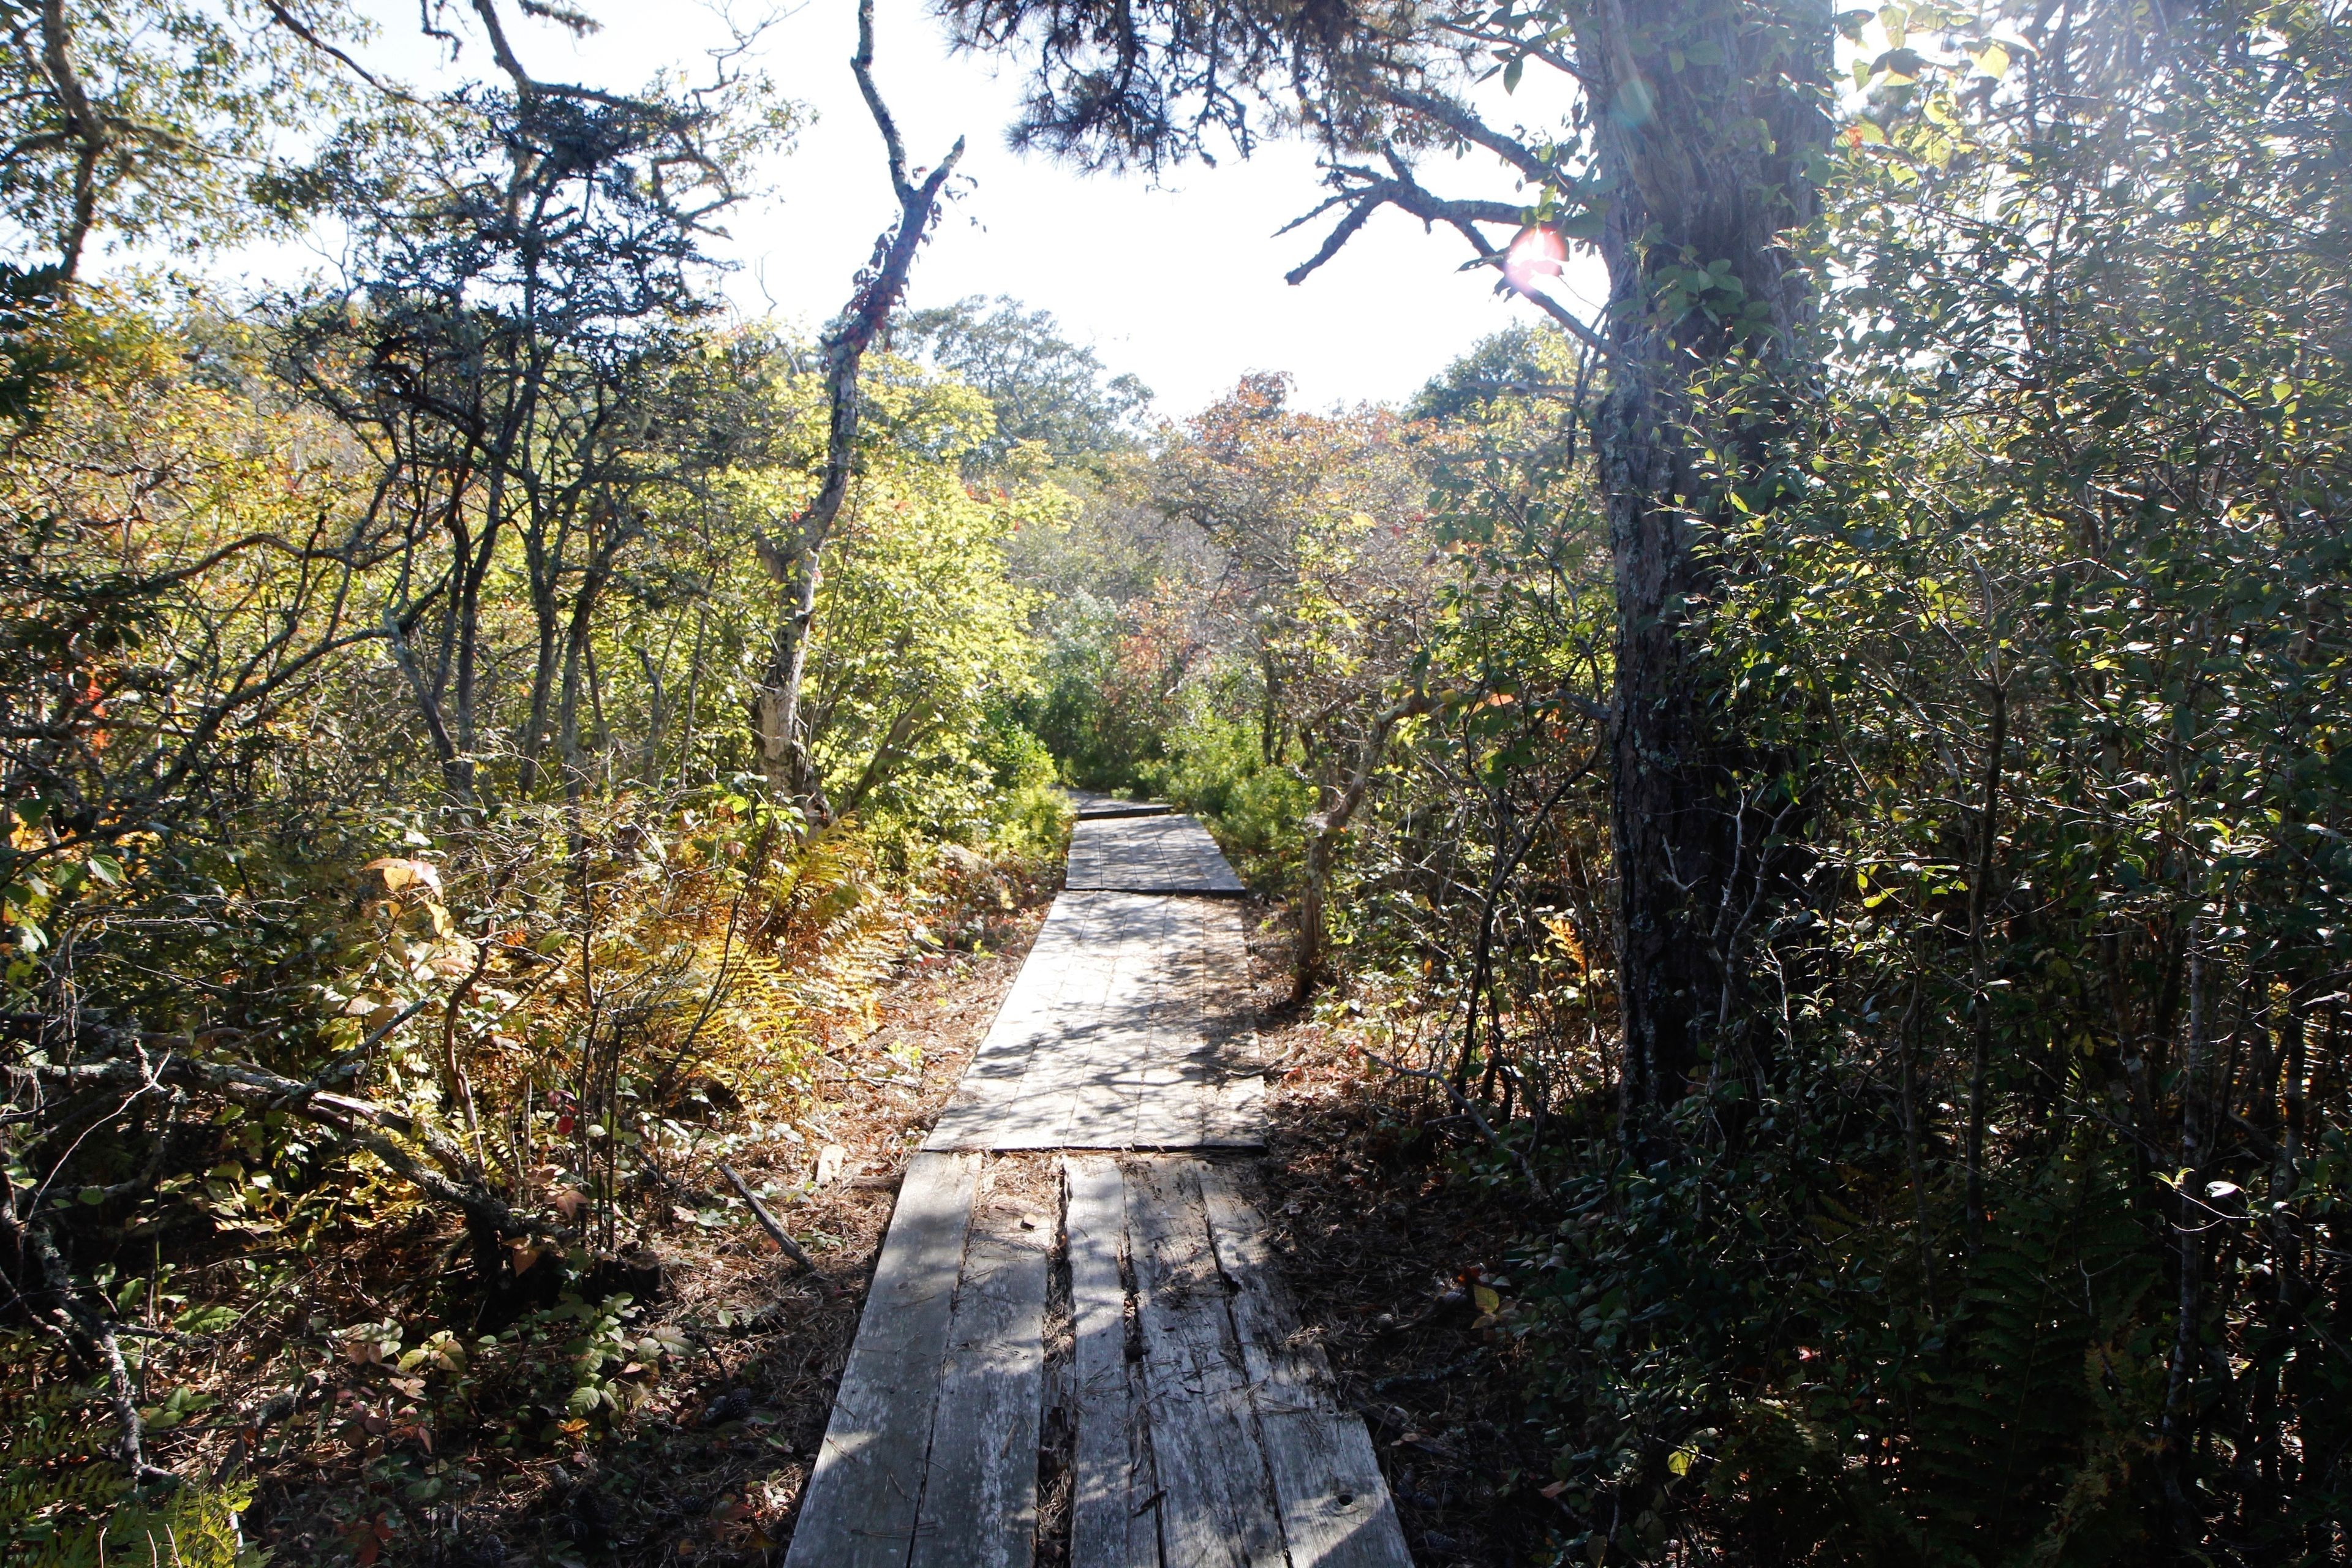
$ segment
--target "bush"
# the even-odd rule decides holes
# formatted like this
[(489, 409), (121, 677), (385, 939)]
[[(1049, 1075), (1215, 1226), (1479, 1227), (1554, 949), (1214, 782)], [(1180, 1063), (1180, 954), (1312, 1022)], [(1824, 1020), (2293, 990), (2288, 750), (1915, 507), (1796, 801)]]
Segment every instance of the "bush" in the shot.
[(1300, 872), (1303, 850), (1302, 823), (1314, 805), (1314, 787), (1291, 769), (1264, 761), (1255, 731), (1244, 722), (1223, 716), (1200, 701), (1168, 732), (1168, 757), (1139, 769), (1139, 780), (1151, 794), (1205, 819), (1245, 880), (1263, 892), (1288, 891)]

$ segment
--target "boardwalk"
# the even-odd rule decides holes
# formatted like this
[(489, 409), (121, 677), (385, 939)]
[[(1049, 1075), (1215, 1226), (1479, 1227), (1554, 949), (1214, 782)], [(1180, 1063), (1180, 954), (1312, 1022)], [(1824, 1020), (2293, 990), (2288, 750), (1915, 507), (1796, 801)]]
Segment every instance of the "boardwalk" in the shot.
[(1245, 1152), (1262, 1145), (1262, 1081), (1244, 994), (1247, 968), (1237, 881), (1196, 822), (1083, 798), (1070, 878), (951, 1103), (908, 1171), (786, 1562), (789, 1568), (1019, 1568), (1036, 1561), (1042, 1531), (1074, 1568), (1399, 1568), (1410, 1562), (1362, 1421), (1339, 1404), (1322, 1352), (1305, 1336), (1272, 1268)]

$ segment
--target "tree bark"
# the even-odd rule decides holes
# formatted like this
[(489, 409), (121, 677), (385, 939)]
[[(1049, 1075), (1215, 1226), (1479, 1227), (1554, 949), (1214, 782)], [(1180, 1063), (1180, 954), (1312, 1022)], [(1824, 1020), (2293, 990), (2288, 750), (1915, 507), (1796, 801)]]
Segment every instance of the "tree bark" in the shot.
[(1611, 279), (1609, 387), (1593, 423), (1618, 600), (1612, 751), (1620, 999), (1625, 1040), (1620, 1097), (1628, 1142), (1643, 1143), (1659, 1109), (1683, 1097), (1695, 1067), (1724, 1043), (1709, 1037), (1710, 1002), (1730, 984), (1707, 940), (1711, 919), (1739, 869), (1740, 746), (1702, 646), (1727, 568), (1712, 541), (1736, 515), (1727, 492), (1760, 454), (1776, 421), (1769, 408), (1711, 424), (1697, 395), (1707, 370), (1745, 355), (1784, 373), (1799, 372), (1811, 290), (1784, 237), (1816, 215), (1811, 161), (1827, 145), (1826, 84), (1832, 62), (1832, 8), (1819, 0), (1741, 5), (1730, 0), (1667, 0), (1630, 12), (1619, 0), (1599, 0), (1580, 25), (1579, 57), (1591, 80), (1599, 153), (1611, 196), (1601, 244)]

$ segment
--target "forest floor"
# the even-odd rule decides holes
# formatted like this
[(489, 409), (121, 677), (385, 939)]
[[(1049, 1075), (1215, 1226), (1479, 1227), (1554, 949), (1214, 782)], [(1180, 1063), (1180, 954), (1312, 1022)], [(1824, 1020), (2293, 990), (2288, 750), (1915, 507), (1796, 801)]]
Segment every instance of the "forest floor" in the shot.
[[(1544, 1496), (1551, 1457), (1540, 1427), (1527, 1421), (1508, 1252), (1525, 1235), (1525, 1195), (1489, 1179), (1457, 1118), (1441, 1115), (1417, 1087), (1369, 1060), (1337, 1030), (1289, 1005), (1288, 941), (1277, 929), (1253, 942), (1253, 977), (1260, 1002), (1262, 1049), (1268, 1066), (1266, 1183), (1273, 1242), (1306, 1325), (1321, 1338), (1345, 1403), (1363, 1413), (1416, 1564), (1494, 1568), (1553, 1562), (1559, 1538), (1573, 1532), (1569, 1514)], [(1481, 1310), (1485, 1289), (1497, 1310)]]
[[(688, 1202), (635, 1254), (637, 1301), (590, 1303), (570, 1332), (604, 1332), (638, 1350), (617, 1374), (628, 1410), (592, 1429), (477, 1369), (472, 1385), (360, 1350), (334, 1322), (415, 1318), (449, 1280), (450, 1227), (425, 1222), (314, 1269), (310, 1388), (297, 1413), (261, 1448), (248, 1533), (282, 1561), (430, 1564), (432, 1568), (772, 1563), (782, 1560), (906, 1162), (945, 1102), (1024, 960), (1052, 895), (1045, 889), (991, 926), (979, 954), (943, 952), (910, 963), (877, 999), (873, 1029), (829, 1055), (803, 1122), (840, 1150), (775, 1142), (742, 1150), (736, 1165), (755, 1188), (812, 1188), (776, 1209), (822, 1268), (821, 1283), (785, 1260), (754, 1227), (698, 1226)], [(1326, 1346), (1344, 1399), (1365, 1415), (1417, 1563), (1488, 1567), (1549, 1560), (1548, 1540), (1569, 1521), (1541, 1495), (1549, 1454), (1521, 1410), (1507, 1253), (1521, 1216), (1516, 1194), (1490, 1184), (1451, 1121), (1347, 1045), (1342, 1033), (1285, 1006), (1287, 938), (1264, 905), (1253, 904), (1253, 973), (1269, 1073), (1268, 1214), (1286, 1280)], [(250, 1405), (265, 1390), (248, 1390), (222, 1387), (225, 1404)]]
[[(247, 1533), (284, 1563), (417, 1563), (446, 1568), (777, 1563), (815, 1454), (905, 1163), (945, 1101), (1021, 964), (1053, 895), (1048, 888), (991, 924), (977, 953), (944, 952), (911, 959), (877, 1000), (874, 1029), (828, 1054), (800, 1123), (831, 1144), (769, 1141), (731, 1157), (754, 1190), (814, 1185), (802, 1197), (771, 1204), (823, 1270), (814, 1281), (748, 1223), (705, 1228), (688, 1200), (627, 1263), (658, 1265), (632, 1279), (642, 1299), (588, 1303), (575, 1334), (619, 1312), (619, 1342), (640, 1348), (616, 1376), (630, 1408), (598, 1430), (528, 1403), (519, 1389), (473, 1388), (462, 1415), (445, 1399), (438, 1423), (418, 1377), (368, 1353), (320, 1356), (327, 1383), (265, 1451)], [(450, 1227), (434, 1223), (399, 1238), (375, 1235), (330, 1274), (319, 1312), (342, 1322), (409, 1317), (445, 1274)]]

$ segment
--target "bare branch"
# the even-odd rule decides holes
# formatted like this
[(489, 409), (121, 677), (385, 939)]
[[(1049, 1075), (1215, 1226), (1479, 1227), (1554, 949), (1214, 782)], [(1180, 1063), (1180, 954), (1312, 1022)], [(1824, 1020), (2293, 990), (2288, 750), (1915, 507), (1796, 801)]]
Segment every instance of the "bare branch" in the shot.
[(829, 1300), (835, 1296), (834, 1289), (805, 1251), (789, 1234), (742, 1178), (730, 1165), (720, 1163), (719, 1169), (750, 1207), (755, 1217), (779, 1247), (814, 1279)]
[(1542, 184), (1562, 183), (1563, 172), (1520, 142), (1492, 128), (1459, 102), (1444, 96), (1384, 84), (1377, 89), (1382, 100), (1440, 125), (1473, 143), (1496, 153), (1529, 180)]
[(874, 50), (873, 0), (860, 0), (858, 17), (858, 44), (850, 64), (863, 97), (885, 142), (893, 191), (904, 208), (912, 199), (914, 194), (908, 184), (904, 146), (894, 119), (881, 97), (872, 75)]
[(858, 46), (850, 64), (885, 143), (892, 184), (900, 209), (897, 224), (877, 237), (872, 258), (824, 341), (829, 415), (826, 458), (817, 496), (797, 518), (783, 542), (763, 538), (755, 545), (763, 562), (784, 584), (792, 601), (775, 636), (771, 664), (751, 704), (763, 769), (772, 784), (797, 796), (811, 822), (830, 822), (834, 814), (805, 749), (800, 700), (824, 551), (855, 475), (856, 444), (861, 418), (859, 376), (863, 354), (878, 339), (904, 292), (912, 264), (937, 216), (941, 193), (966, 149), (962, 137), (919, 184), (911, 182), (898, 130), (872, 79), (873, 47), (872, 0), (860, 0)]
[(415, 103), (417, 100), (398, 85), (385, 82), (371, 72), (349, 53), (323, 37), (295, 16), (278, 0), (263, 0), (264, 7), (276, 22), (300, 40), (341, 63), (372, 88), (399, 101)]
[(583, 85), (544, 81), (531, 76), (512, 48), (497, 11), (496, 0), (472, 0), (473, 8), (483, 23), (497, 63), (524, 98), (541, 96), (576, 99), (661, 117), (670, 117), (670, 112), (644, 100), (590, 88)]

